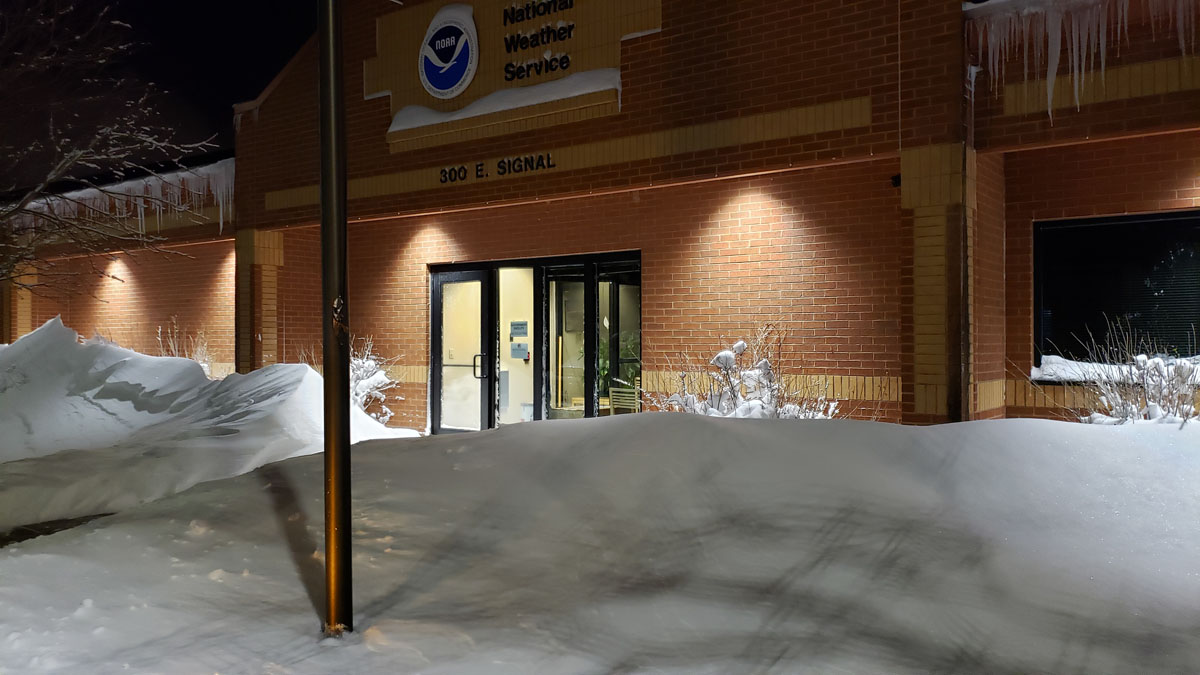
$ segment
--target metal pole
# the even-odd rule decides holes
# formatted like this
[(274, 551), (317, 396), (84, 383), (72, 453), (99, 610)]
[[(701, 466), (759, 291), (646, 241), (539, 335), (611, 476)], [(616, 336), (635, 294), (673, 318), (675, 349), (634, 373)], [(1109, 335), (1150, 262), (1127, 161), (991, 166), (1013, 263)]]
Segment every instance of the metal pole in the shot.
[(345, 125), (342, 99), (341, 4), (338, 0), (321, 0), (318, 37), (320, 48), (321, 227), (323, 302), (324, 438), (326, 571), (326, 607), (324, 630), (326, 635), (336, 636), (353, 629), (352, 616), (351, 531), (350, 514), (349, 355), (350, 351), (347, 301), (346, 230)]

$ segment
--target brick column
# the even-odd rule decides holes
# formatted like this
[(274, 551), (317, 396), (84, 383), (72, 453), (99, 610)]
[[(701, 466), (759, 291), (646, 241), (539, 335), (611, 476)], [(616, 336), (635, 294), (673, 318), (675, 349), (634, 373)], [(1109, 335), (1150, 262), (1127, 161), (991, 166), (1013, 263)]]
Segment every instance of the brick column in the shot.
[(947, 143), (904, 149), (901, 154), (901, 207), (912, 224), (911, 335), (909, 340), (910, 382), (905, 402), (905, 421), (919, 423), (943, 422), (958, 417), (961, 377), (961, 265), (962, 247), (969, 244), (962, 239), (962, 220), (969, 212), (969, 200), (964, 199), (966, 192), (964, 165), (973, 159), (973, 153), (961, 143)]
[(37, 284), (37, 273), (30, 271), (18, 276), (14, 282), (0, 285), (0, 306), (4, 315), (0, 323), (0, 342), (11, 342), (22, 336), (31, 332), (35, 328), (33, 312), (33, 292), (27, 287)]
[(905, 271), (902, 420), (909, 423), (936, 423), (966, 418), (970, 407), (966, 384), (969, 380), (969, 344), (964, 344), (962, 326), (969, 320), (965, 307), (963, 259), (968, 242), (968, 166), (971, 160), (964, 80), (966, 74), (961, 4), (936, 0), (899, 0), (897, 35), (898, 77), (898, 132), (900, 139), (902, 223), (911, 236), (911, 260)]
[(0, 282), (0, 344), (10, 343), (15, 339), (13, 335), (13, 291), (11, 282)]
[(1006, 350), (1005, 197), (1004, 156), (999, 154), (976, 154), (971, 151), (968, 162), (967, 193), (969, 296), (971, 341), (970, 346), (970, 419), (1005, 417), (1006, 412)]
[(282, 233), (253, 230), (239, 230), (236, 234), (236, 307), (235, 318), (236, 334), (235, 343), (237, 371), (244, 373), (279, 361), (278, 323), (278, 268), (284, 264)]

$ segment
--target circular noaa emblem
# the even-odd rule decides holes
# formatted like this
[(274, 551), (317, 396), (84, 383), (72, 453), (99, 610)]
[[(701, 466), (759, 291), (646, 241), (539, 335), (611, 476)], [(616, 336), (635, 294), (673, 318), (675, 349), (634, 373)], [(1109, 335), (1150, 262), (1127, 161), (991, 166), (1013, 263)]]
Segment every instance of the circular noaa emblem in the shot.
[(478, 55), (478, 40), (471, 6), (454, 4), (442, 8), (435, 16), (428, 29), (421, 47), (419, 62), (420, 79), (427, 92), (436, 98), (449, 99), (459, 95), (471, 82), (476, 72)]

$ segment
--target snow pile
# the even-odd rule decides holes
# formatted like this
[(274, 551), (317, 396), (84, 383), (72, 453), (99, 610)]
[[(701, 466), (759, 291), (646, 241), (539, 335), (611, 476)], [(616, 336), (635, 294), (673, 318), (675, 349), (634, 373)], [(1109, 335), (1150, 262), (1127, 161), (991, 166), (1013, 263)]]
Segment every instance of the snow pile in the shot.
[(1074, 361), (1051, 355), (1042, 356), (1042, 366), (1031, 368), (1032, 380), (1079, 383), (1095, 393), (1101, 409), (1083, 416), (1085, 421), (1098, 424), (1121, 424), (1135, 422), (1182, 424), (1196, 416), (1196, 399), (1200, 389), (1200, 357), (1180, 358), (1139, 354), (1122, 364)]
[[(1086, 78), (1095, 67), (1099, 56), (1100, 78), (1104, 77), (1109, 43), (1119, 44), (1123, 32), (1127, 42), (1129, 35), (1130, 0), (994, 0), (981, 5), (968, 5), (966, 11), (971, 25), (977, 33), (994, 91), (1004, 82), (1004, 61), (1018, 54), (1022, 56), (1025, 79), (1028, 80), (1030, 69), (1040, 70), (1045, 62), (1048, 113), (1053, 116), (1054, 87), (1065, 37), (1067, 47), (1068, 69), (1072, 79), (1076, 108), (1080, 106), (1080, 94)], [(1182, 54), (1194, 53), (1196, 44), (1197, 4), (1194, 0), (1144, 0), (1156, 27), (1160, 21), (1176, 32)]]
[[(809, 396), (801, 392), (787, 392), (774, 372), (763, 339), (755, 339), (756, 348), (747, 353), (748, 344), (740, 339), (728, 349), (718, 352), (708, 363), (716, 369), (699, 375), (685, 370), (679, 373), (679, 391), (664, 397), (659, 396), (656, 402), (661, 409), (705, 416), (750, 419), (832, 419), (836, 414), (839, 401), (828, 401), (822, 396)], [(744, 368), (741, 363), (743, 355), (754, 365)]]
[[(39, 199), (28, 205), (30, 211), (55, 214), (63, 218), (74, 219), (91, 212), (100, 213), (122, 219), (136, 219), (140, 230), (145, 233), (148, 212), (153, 213), (156, 225), (161, 226), (163, 215), (187, 210), (195, 212), (214, 203), (218, 208), (219, 229), (223, 231), (224, 222), (233, 218), (235, 160), (231, 158), (208, 165), (134, 179), (115, 184), (87, 188)], [(35, 216), (26, 215), (20, 224), (33, 225)]]
[(1030, 375), (1031, 379), (1040, 381), (1063, 382), (1087, 382), (1099, 379), (1136, 383), (1149, 379), (1165, 381), (1176, 378), (1200, 387), (1200, 356), (1180, 358), (1139, 354), (1128, 364), (1097, 363), (1073, 360), (1053, 355), (1043, 355), (1040, 367), (1032, 367)]
[[(146, 356), (98, 339), (80, 343), (77, 334), (55, 318), (0, 352), (0, 531), (18, 525), (118, 510), (188, 488), (199, 482), (243, 473), (268, 462), (322, 450), (322, 380), (306, 365), (279, 365), (213, 382), (206, 377), (200, 365), (190, 359)], [(352, 440), (410, 435), (416, 432), (384, 428), (360, 410), (352, 409)]]
[(354, 459), (354, 567), (356, 632), (341, 640), (319, 640), (323, 570), (321, 457), (297, 457), (66, 531), (0, 549), (0, 672), (252, 673), (418, 673), (429, 675), (604, 673), (1153, 673), (1190, 672), (1200, 660), (1200, 491), (1200, 438), (1195, 427), (1102, 427), (1027, 419), (915, 428), (864, 422), (753, 422), (663, 413), (517, 425), (490, 432), (405, 441), (377, 441), (356, 447)]
[(439, 112), (420, 105), (407, 105), (396, 113), (389, 128), (389, 133), (427, 126), (555, 101), (613, 89), (620, 91), (621, 86), (619, 69), (609, 68), (575, 73), (559, 79), (535, 85), (500, 90), (480, 98), (458, 110), (449, 112)]

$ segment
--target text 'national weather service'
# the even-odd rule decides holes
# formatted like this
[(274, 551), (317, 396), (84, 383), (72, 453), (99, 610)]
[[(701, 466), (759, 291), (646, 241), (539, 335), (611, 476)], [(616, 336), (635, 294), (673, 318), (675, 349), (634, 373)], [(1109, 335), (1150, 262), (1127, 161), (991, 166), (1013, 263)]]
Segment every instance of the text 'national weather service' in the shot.
[[(543, 50), (539, 57), (523, 61), (512, 60), (504, 65), (504, 79), (508, 82), (547, 75), (555, 72), (568, 70), (571, 66), (570, 54), (554, 53), (553, 48), (574, 38), (576, 23), (560, 20), (555, 24), (547, 23), (533, 30), (523, 31), (519, 29), (504, 36), (506, 54), (519, 55), (524, 52), (537, 49)], [(574, 8), (574, 0), (537, 0), (521, 5), (513, 5), (503, 10), (503, 26), (513, 26), (540, 18), (550, 18), (557, 13)]]

